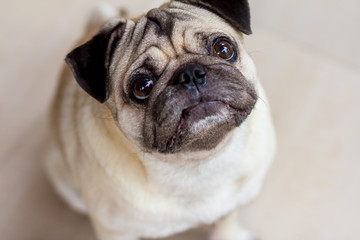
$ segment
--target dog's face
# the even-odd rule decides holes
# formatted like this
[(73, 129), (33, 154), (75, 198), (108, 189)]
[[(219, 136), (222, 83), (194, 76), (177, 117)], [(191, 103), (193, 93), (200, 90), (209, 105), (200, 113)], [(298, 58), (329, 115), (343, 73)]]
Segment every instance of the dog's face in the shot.
[(248, 1), (236, 0), (223, 1), (219, 0), (206, 1), (182, 0), (172, 2), (150, 11), (144, 16), (135, 20), (116, 20), (106, 25), (93, 39), (72, 51), (67, 57), (67, 61), (81, 87), (89, 94), (110, 109), (119, 127), (130, 140), (134, 142), (144, 151), (150, 152), (171, 153), (207, 150), (215, 148), (231, 130), (241, 125), (251, 112), (257, 100), (257, 96), (254, 85), (254, 66), (242, 46), (242, 33), (251, 34)]

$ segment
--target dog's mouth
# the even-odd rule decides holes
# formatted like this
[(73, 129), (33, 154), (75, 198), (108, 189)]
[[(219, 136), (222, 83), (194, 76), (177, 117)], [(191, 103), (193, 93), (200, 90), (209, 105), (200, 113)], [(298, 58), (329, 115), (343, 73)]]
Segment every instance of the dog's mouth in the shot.
[(210, 101), (208, 102), (200, 102), (183, 110), (175, 132), (167, 142), (159, 150), (159, 152), (166, 153), (172, 153), (176, 152), (183, 147), (184, 143), (191, 144), (191, 139), (195, 139), (197, 142), (202, 141), (207, 142), (209, 137), (214, 140), (214, 135), (220, 135), (218, 131), (222, 131), (228, 132), (229, 125), (232, 128), (240, 125), (248, 116), (251, 112), (251, 109), (237, 109), (222, 101)]

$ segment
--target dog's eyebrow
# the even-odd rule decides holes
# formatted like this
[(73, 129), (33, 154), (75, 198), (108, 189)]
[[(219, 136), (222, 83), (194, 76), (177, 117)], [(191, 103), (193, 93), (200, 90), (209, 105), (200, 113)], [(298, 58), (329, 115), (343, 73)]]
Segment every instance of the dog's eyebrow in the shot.
[[(157, 60), (151, 57), (147, 57), (142, 64), (142, 68), (147, 70), (151, 72), (157, 80), (158, 79), (159, 79), (161, 75), (162, 75), (166, 68), (166, 65), (167, 67), (169, 60), (165, 65), (161, 64), (157, 64)], [(160, 67), (161, 66), (163, 67)]]

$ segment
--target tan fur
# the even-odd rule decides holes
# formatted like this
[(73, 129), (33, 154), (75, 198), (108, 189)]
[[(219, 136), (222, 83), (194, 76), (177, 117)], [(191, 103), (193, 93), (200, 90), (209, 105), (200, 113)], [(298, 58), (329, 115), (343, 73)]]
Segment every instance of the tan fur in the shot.
[[(122, 47), (117, 48), (110, 66), (111, 79), (124, 79), (120, 81), (112, 80), (110, 96), (106, 104), (101, 104), (84, 92), (77, 84), (67, 67), (62, 74), (52, 110), (51, 125), (52, 131), (50, 155), (46, 162), (47, 169), (51, 180), (57, 189), (70, 205), (79, 211), (88, 213), (101, 240), (130, 240), (142, 237), (163, 237), (195, 227), (201, 224), (217, 223), (211, 240), (249, 240), (253, 237), (236, 224), (236, 217), (226, 215), (253, 199), (259, 192), (263, 178), (275, 152), (275, 137), (266, 96), (257, 77), (254, 64), (243, 47), (242, 35), (219, 17), (205, 10), (172, 1), (171, 5), (164, 5), (163, 8), (171, 7), (173, 12), (179, 15), (185, 14), (193, 17), (188, 21), (176, 21), (177, 26), (172, 34), (175, 48), (166, 45), (167, 41), (156, 38), (151, 34), (139, 39), (144, 28), (145, 19), (136, 21), (127, 20), (126, 32), (135, 27), (133, 39), (123, 38)], [(212, 150), (178, 152), (173, 154), (165, 154), (149, 151), (142, 147), (142, 131), (144, 123), (141, 119), (147, 112), (124, 101), (121, 91), (133, 72), (142, 65), (148, 55), (157, 63), (157, 71), (169, 76), (182, 64), (194, 58), (185, 54), (184, 48), (195, 52), (199, 50), (196, 34), (202, 32), (221, 32), (234, 38), (238, 46), (241, 61), (236, 66), (248, 81), (253, 84), (260, 99), (248, 119), (237, 128), (233, 130)], [(146, 48), (154, 42), (162, 42), (162, 47)], [(141, 43), (135, 46), (136, 41)]]

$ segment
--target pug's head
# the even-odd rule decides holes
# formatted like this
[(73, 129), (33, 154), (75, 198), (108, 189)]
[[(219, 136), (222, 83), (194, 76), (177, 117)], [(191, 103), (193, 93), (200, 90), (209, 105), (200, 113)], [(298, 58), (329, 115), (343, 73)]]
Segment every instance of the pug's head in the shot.
[(117, 19), (105, 25), (100, 32), (89, 41), (68, 54), (66, 60), (80, 86), (92, 97), (109, 108), (120, 130), (144, 151), (149, 152), (172, 153), (210, 150), (214, 148), (235, 128), (241, 125), (250, 114), (257, 100), (257, 94), (255, 90), (255, 67), (243, 48), (243, 34), (251, 34), (249, 6), (247, 0), (176, 0), (150, 11), (144, 16), (134, 20)]

